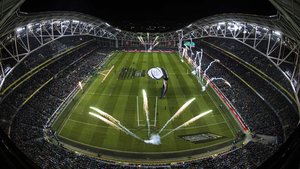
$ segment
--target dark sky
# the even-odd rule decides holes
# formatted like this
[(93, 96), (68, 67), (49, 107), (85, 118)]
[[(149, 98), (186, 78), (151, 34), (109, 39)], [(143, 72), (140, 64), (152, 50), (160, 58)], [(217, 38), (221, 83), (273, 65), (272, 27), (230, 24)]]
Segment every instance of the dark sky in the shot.
[(98, 17), (114, 26), (118, 27), (122, 29), (137, 31), (150, 30), (149, 26), (156, 27), (154, 31), (165, 30), (165, 31), (177, 29), (187, 25), (192, 22), (207, 16), (224, 13), (243, 13), (263, 15), (272, 15), (276, 14), (276, 10), (268, 0), (191, 0), (180, 0), (182, 1), (175, 0), (168, 2), (165, 0), (142, 0), (136, 1), (98, 0), (94, 1), (90, 0), (26, 0), (21, 9), (21, 11), (26, 12), (49, 11), (53, 10), (58, 11), (76, 11), (92, 15)]

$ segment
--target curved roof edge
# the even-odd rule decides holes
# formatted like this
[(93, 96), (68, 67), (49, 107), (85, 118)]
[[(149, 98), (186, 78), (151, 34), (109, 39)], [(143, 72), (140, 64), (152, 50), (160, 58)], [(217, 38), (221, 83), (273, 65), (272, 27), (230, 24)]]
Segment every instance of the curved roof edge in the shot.
[[(14, 18), (17, 14), (20, 7), (25, 1), (26, 0), (1, 0), (0, 9), (0, 31), (2, 27), (10, 26), (12, 18)], [(1, 37), (3, 32), (1, 30), (0, 33), (0, 37)]]
[(300, 42), (300, 34), (291, 27), (287, 26), (285, 22), (284, 23), (279, 15), (267, 16), (256, 15), (239, 13), (224, 13), (222, 14), (218, 14), (211, 16), (203, 18), (195, 22), (194, 22), (187, 26), (181, 29), (183, 33), (187, 33), (192, 31), (193, 30), (206, 25), (210, 24), (214, 24), (219, 22), (230, 21), (244, 22), (251, 23), (263, 26), (276, 30), (280, 31), (284, 34), (290, 38)]
[(76, 19), (93, 24), (97, 24), (101, 28), (105, 29), (115, 35), (119, 33), (121, 31), (120, 30), (112, 26), (106, 22), (96, 17), (90, 15), (77, 12), (65, 11), (49, 11), (47, 12), (41, 12), (31, 13), (19, 12), (17, 17), (12, 18), (11, 24), (4, 27), (5, 26), (0, 26), (0, 32), (3, 32), (2, 33), (0, 37), (2, 37), (8, 34), (13, 31), (17, 27), (26, 25), (29, 23), (37, 21), (37, 22), (42, 20), (61, 19), (71, 19), (76, 20)]
[(298, 0), (269, 0), (278, 11), (278, 15), (280, 16), (280, 20), (284, 23), (286, 27), (288, 27), (293, 30), (295, 34), (296, 34), (298, 39), (300, 39), (300, 1)]
[[(269, 0), (275, 7), (279, 11), (277, 15), (271, 16), (265, 16), (249, 14), (239, 13), (228, 13), (218, 14), (200, 19), (181, 29), (182, 30), (188, 32), (194, 28), (189, 25), (202, 26), (206, 24), (214, 23), (222, 21), (234, 21), (247, 22), (265, 26), (280, 31), (287, 36), (299, 42), (300, 42), (300, 23), (296, 21), (300, 21), (300, 3), (296, 0)], [(4, 17), (0, 20), (0, 37), (2, 37), (9, 33), (14, 29), (19, 26), (24, 25), (35, 20), (47, 19), (51, 19), (53, 18), (57, 19), (61, 18), (70, 19), (76, 19), (81, 20), (87, 22), (100, 24), (102, 23), (106, 25), (103, 28), (115, 35), (119, 38), (135, 38), (139, 35), (144, 34), (148, 32), (133, 32), (121, 30), (96, 17), (90, 15), (77, 12), (65, 11), (52, 11), (44, 12), (28, 13), (20, 12), (19, 9), (22, 4), (25, 0), (2, 0), (5, 2), (1, 6), (6, 12)], [(168, 39), (172, 38), (177, 35), (176, 30), (162, 33), (150, 33), (150, 36), (155, 36), (160, 35)], [(10, 22), (4, 22), (8, 20)]]
[[(42, 20), (61, 19), (69, 19), (78, 20), (86, 22), (93, 24), (100, 25), (101, 28), (105, 29), (110, 32), (118, 38), (122, 39), (123, 38), (132, 39), (136, 39), (138, 35), (139, 37), (147, 33), (145, 32), (133, 32), (121, 30), (109, 24), (109, 23), (98, 18), (90, 15), (78, 12), (68, 11), (49, 11), (45, 12), (41, 12), (31, 13), (19, 12), (19, 15), (12, 20), (10, 25), (8, 25), (4, 27), (0, 27), (0, 31), (3, 32), (0, 37), (0, 38), (12, 32), (15, 28), (26, 25), (29, 23), (34, 22), (38, 22)], [(169, 40), (173, 40), (176, 35), (177, 37), (177, 33), (174, 31), (170, 31), (172, 32), (160, 33), (149, 33), (151, 37), (156, 36), (164, 37), (165, 41)]]

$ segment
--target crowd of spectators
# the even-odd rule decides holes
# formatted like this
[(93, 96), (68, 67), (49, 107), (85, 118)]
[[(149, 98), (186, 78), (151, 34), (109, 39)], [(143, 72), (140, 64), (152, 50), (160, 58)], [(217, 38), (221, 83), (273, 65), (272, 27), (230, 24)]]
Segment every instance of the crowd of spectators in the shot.
[[(230, 87), (221, 81), (215, 81), (215, 83), (218, 87), (225, 95), (237, 110), (246, 124), (250, 129), (253, 132), (260, 134), (276, 136), (281, 140), (283, 139), (282, 127), (278, 119), (274, 113), (273, 113), (271, 108), (266, 105), (260, 98), (257, 94), (252, 91), (239, 79), (236, 76), (226, 69), (220, 64), (214, 64), (207, 72), (207, 77), (221, 77), (225, 79), (230, 83), (231, 87)], [(206, 51), (202, 59), (202, 65), (205, 69), (209, 63), (215, 59), (211, 58), (207, 55), (209, 51), (204, 49)], [(221, 61), (222, 64), (226, 64)]]
[[(267, 75), (272, 78), (277, 82), (281, 84), (286, 89), (290, 92), (292, 93), (293, 91), (292, 87), (290, 83), (284, 74), (266, 57), (257, 51), (245, 45), (238, 41), (233, 39), (223, 38), (205, 38), (204, 42), (205, 41), (211, 43), (220, 47), (234, 54), (245, 61), (245, 62), (249, 63), (262, 71)], [(266, 43), (263, 47), (263, 49), (267, 50), (267, 45)], [(263, 44), (264, 42), (259, 43)]]
[(19, 145), (20, 149), (24, 151), (27, 156), (34, 159), (36, 163), (44, 168), (117, 168), (142, 168), (140, 167), (149, 168), (216, 168), (232, 168), (236, 169), (243, 168), (256, 168), (270, 156), (274, 153), (276, 145), (267, 145), (255, 142), (251, 142), (241, 148), (215, 156), (212, 156), (197, 160), (186, 162), (182, 162), (174, 164), (167, 163), (167, 164), (142, 165), (126, 163), (128, 164), (115, 163), (111, 161), (106, 161), (95, 158), (89, 157), (69, 150), (49, 143), (42, 139), (37, 139), (29, 141), (23, 142)]
[(82, 44), (89, 41), (94, 39), (88, 36), (75, 36), (73, 37), (62, 37), (57, 39), (46, 45), (41, 47), (37, 50), (34, 51), (24, 59), (24, 61), (19, 64), (11, 73), (6, 79), (3, 85), (3, 89), (9, 85), (14, 81), (20, 77), (40, 64), (62, 52), (75, 47), (78, 45)]
[[(103, 62), (110, 51), (106, 49), (102, 50), (97, 41), (95, 40), (80, 48), (64, 55), (60, 58), (33, 75), (6, 96), (0, 105), (5, 111), (1, 117), (5, 123), (1, 121), (1, 126), (7, 134), (10, 134), (11, 141), (14, 141), (17, 146), (36, 163), (46, 168), (51, 168), (54, 166), (59, 166), (61, 163), (59, 156), (64, 156), (64, 150), (60, 147), (50, 144), (44, 140), (44, 135), (43, 130), (47, 121), (57, 107), (61, 104), (63, 100), (78, 84), (78, 82), (83, 80), (90, 76)], [(24, 101), (35, 91), (42, 85), (46, 83), (50, 78), (55, 78), (38, 92), (24, 104)], [(65, 166), (69, 163), (66, 163), (62, 166)], [(9, 126), (11, 130), (7, 130)], [(42, 159), (40, 164), (38, 161)], [(77, 163), (81, 163), (79, 159)]]
[[(269, 108), (263, 108), (261, 112), (265, 112), (261, 114), (268, 116), (272, 116), (276, 115), (278, 120), (269, 120), (270, 122), (277, 123), (279, 119), (280, 124), (283, 128), (284, 134), (287, 138), (291, 134), (297, 125), (299, 119), (297, 115), (297, 110), (296, 105), (291, 99), (287, 99), (286, 94), (268, 80), (263, 79), (261, 75), (252, 70), (248, 67), (244, 66), (234, 59), (227, 56), (226, 57), (226, 53), (214, 48), (206, 43), (206, 39), (200, 42), (200, 44), (207, 44), (205, 45), (201, 45), (203, 49), (210, 57), (210, 59), (219, 59), (223, 65), (234, 72), (238, 76), (251, 86), (256, 93), (257, 101), (255, 102), (264, 102), (266, 106), (261, 106)], [(241, 52), (240, 54), (238, 51), (242, 51), (244, 47), (246, 52), (248, 47), (247, 47), (236, 41), (235, 44), (239, 50), (235, 51), (235, 54), (243, 59), (248, 57), (247, 62), (249, 64), (257, 66), (261, 70), (265, 72), (270, 72), (271, 69), (266, 70), (266, 66), (260, 65), (260, 66), (252, 62), (251, 61), (251, 56), (247, 55), (245, 58), (245, 53)], [(243, 98), (243, 96), (236, 97), (246, 92), (241, 92), (238, 94), (234, 94), (235, 100)], [(221, 71), (220, 69), (210, 74), (212, 77), (218, 75)], [(250, 101), (247, 102), (251, 102), (247, 106), (249, 107), (248, 110), (252, 107), (258, 107), (252, 105), (256, 105)], [(267, 59), (262, 55), (256, 54), (257, 60), (261, 58)], [(273, 67), (274, 71), (278, 74), (283, 74), (275, 67)], [(281, 79), (282, 83), (289, 83), (286, 78)], [(271, 64), (270, 60), (266, 60), (262, 63)], [(215, 43), (221, 41), (225, 39), (219, 39), (218, 41), (214, 40)], [(233, 73), (231, 76), (226, 78), (234, 77)], [(253, 110), (252, 113), (256, 112), (258, 111)], [(244, 84), (244, 88), (248, 88)], [(233, 45), (233, 43), (227, 43)], [(236, 90), (231, 88), (230, 90)], [(273, 130), (277, 132), (277, 129)], [(264, 134), (270, 134), (269, 132)], [(268, 111), (263, 111), (264, 110), (270, 110)], [(211, 38), (208, 39), (211, 41)], [(265, 62), (269, 61), (269, 63)]]
[[(71, 48), (71, 45), (76, 46), (86, 42), (86, 45), (77, 48), (71, 52), (64, 55), (39, 71), (8, 94), (2, 101), (0, 105), (0, 109), (3, 110), (0, 123), (3, 130), (10, 135), (11, 140), (17, 145), (19, 149), (37, 164), (43, 168), (140, 168), (140, 165), (130, 164), (117, 164), (110, 161), (106, 161), (73, 152), (66, 149), (59, 144), (55, 144), (46, 140), (43, 130), (48, 119), (63, 101), (78, 84), (78, 82), (86, 79), (103, 63), (111, 50), (107, 49), (102, 49), (98, 42), (89, 37), (85, 37), (83, 41), (77, 39), (73, 36), (70, 40), (62, 39), (58, 42), (52, 42), (50, 50), (46, 46), (34, 52), (28, 59), (39, 58), (40, 61), (33, 62), (29, 60), (15, 70), (15, 75), (19, 72), (27, 71), (47, 60), (44, 56), (48, 58), (54, 56), (51, 52), (52, 48), (61, 52)], [(273, 143), (265, 144), (258, 142), (251, 141), (247, 144), (239, 148), (218, 155), (188, 162), (173, 164), (150, 165), (143, 167), (153, 168), (256, 168), (278, 149), (279, 145), (285, 141), (284, 132), (288, 133), (292, 131), (295, 125), (291, 118), (285, 118), (284, 113), (289, 115), (293, 112), (290, 104), (283, 106), (286, 103), (281, 95), (274, 97), (279, 92), (274, 89), (272, 85), (264, 81), (238, 63), (233, 60), (229, 59), (221, 53), (208, 46), (201, 45), (204, 51), (202, 63), (202, 68), (205, 68), (214, 59), (219, 59), (222, 64), (217, 64), (211, 67), (207, 73), (209, 77), (221, 76), (231, 83), (231, 88), (217, 80), (215, 83), (218, 87), (235, 107), (252, 132), (259, 134), (269, 135), (277, 137), (277, 143)], [(28, 100), (31, 95), (51, 78), (54, 78)], [(256, 90), (250, 88), (240, 79), (234, 74), (237, 74)], [(22, 76), (20, 72), (19, 75), (13, 78), (11, 82)], [(262, 101), (262, 96), (267, 101)]]
[[(64, 66), (60, 68), (62, 68), (67, 65), (72, 63), (77, 54), (80, 59), (81, 49), (83, 53), (95, 49), (96, 42), (92, 43), (92, 41), (84, 47), (79, 47), (70, 54), (63, 55), (63, 56), (54, 60), (51, 65), (50, 63), (47, 67), (40, 71), (31, 73), (26, 75), (25, 78), (21, 78), (17, 81), (18, 78), (13, 78), (17, 83), (9, 90), (1, 96), (1, 102), (0, 106), (1, 110), (4, 110), (1, 120), (6, 123), (1, 123), (1, 125), (5, 131), (7, 131), (12, 119), (15, 115), (15, 112), (17, 112), (27, 98), (43, 84), (47, 81), (53, 76), (59, 73), (60, 69), (57, 68), (57, 66)], [(19, 74), (26, 74), (22, 71), (27, 71), (33, 68), (29, 67), (26, 67), (24, 63), (19, 64), (20, 68), (18, 67), (13, 71)], [(65, 60), (65, 65), (60, 63), (62, 58)], [(31, 59), (30, 55), (24, 60)], [(50, 53), (47, 53), (48, 56), (54, 56)], [(41, 49), (42, 53), (45, 50)], [(47, 103), (46, 99), (44, 103)], [(34, 65), (38, 66), (39, 64)], [(10, 80), (9, 78), (6, 80)], [(52, 100), (48, 101), (51, 102)], [(40, 103), (40, 101), (37, 102)], [(49, 96), (44, 96), (47, 97)]]

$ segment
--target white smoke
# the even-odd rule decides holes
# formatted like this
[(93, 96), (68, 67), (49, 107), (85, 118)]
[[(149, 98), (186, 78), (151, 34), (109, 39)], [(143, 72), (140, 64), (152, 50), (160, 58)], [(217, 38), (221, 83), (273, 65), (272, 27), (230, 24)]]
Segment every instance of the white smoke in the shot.
[(148, 140), (144, 140), (145, 143), (150, 144), (157, 145), (161, 144), (160, 137), (158, 134), (151, 134), (150, 139)]

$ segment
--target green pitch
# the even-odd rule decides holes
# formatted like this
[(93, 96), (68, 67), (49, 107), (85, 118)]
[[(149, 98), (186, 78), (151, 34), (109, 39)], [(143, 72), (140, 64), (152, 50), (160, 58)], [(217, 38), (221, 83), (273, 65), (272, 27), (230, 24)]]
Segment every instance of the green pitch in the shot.
[[(52, 127), (57, 133), (60, 141), (84, 150), (106, 155), (114, 156), (123, 156), (136, 159), (141, 158), (159, 158), (175, 156), (176, 157), (195, 155), (218, 149), (230, 145), (235, 138), (239, 129), (230, 113), (216, 95), (210, 88), (205, 92), (201, 92), (201, 87), (197, 81), (196, 77), (190, 73), (192, 68), (186, 63), (180, 61), (177, 53), (132, 53), (120, 52), (113, 55), (103, 69), (108, 71), (99, 72), (93, 76), (89, 83), (85, 85), (84, 90), (80, 91), (58, 118)], [(89, 115), (89, 112), (94, 112), (89, 106), (94, 106), (106, 112), (118, 120), (131, 131), (143, 139), (148, 139), (146, 117), (143, 108), (142, 88), (146, 90), (148, 96), (150, 125), (151, 133), (157, 133), (170, 117), (188, 100), (195, 97), (196, 99), (183, 113), (168, 125), (164, 131), (160, 134), (161, 136), (199, 114), (212, 109), (214, 111), (186, 127), (182, 128), (163, 138), (160, 145), (155, 145), (147, 144), (110, 126), (93, 116)], [(162, 80), (153, 80), (147, 74), (148, 69), (153, 67), (163, 67), (168, 71), (169, 79), (168, 83), (169, 87), (165, 98), (159, 99), (162, 85)], [(205, 138), (209, 136), (216, 136), (214, 137)]]

